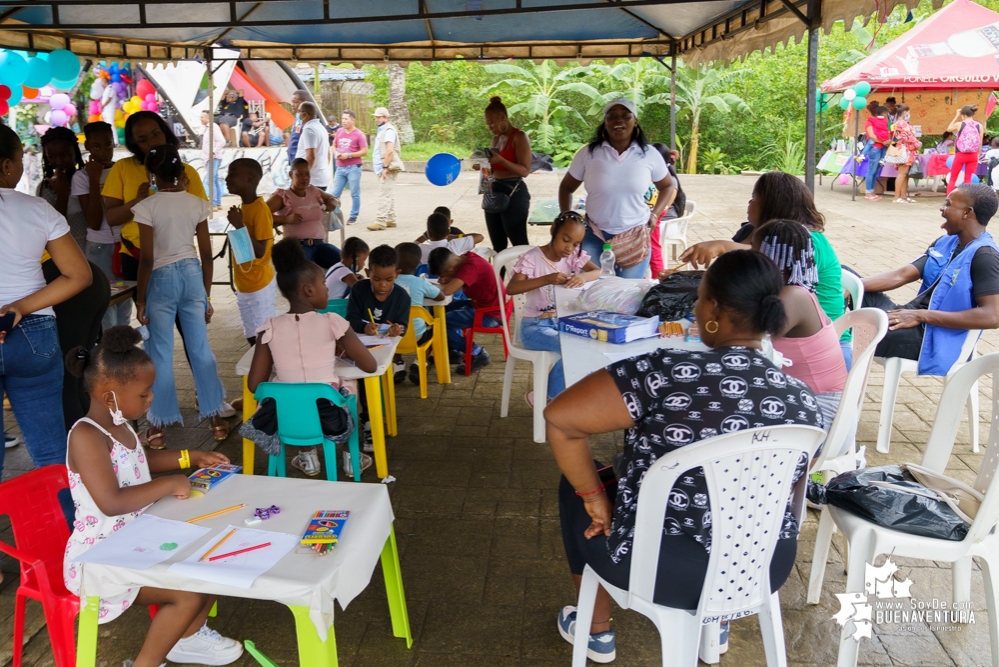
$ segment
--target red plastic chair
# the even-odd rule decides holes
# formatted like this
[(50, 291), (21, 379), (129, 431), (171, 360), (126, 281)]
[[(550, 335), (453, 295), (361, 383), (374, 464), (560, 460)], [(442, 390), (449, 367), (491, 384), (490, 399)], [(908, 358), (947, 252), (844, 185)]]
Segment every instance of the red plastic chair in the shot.
[(56, 667), (73, 667), (75, 663), (75, 618), (79, 611), (80, 599), (65, 588), (63, 576), (63, 560), (69, 532), (64, 513), (57, 498), (57, 492), (68, 487), (67, 466), (54, 464), (24, 474), (0, 484), (0, 514), (9, 514), (16, 547), (0, 541), (0, 551), (20, 561), (21, 579), (15, 599), (13, 651), (13, 667), (20, 667), (22, 660), (25, 611), (26, 602), (29, 598), (42, 603), (55, 660)]
[[(496, 334), (501, 335), (504, 345), (504, 360), (509, 355), (502, 325), (494, 327), (483, 326), (483, 318), (488, 317), (499, 320), (501, 316), (500, 306), (488, 308), (477, 308), (472, 327), (462, 329), (466, 344), (466, 348), (464, 356), (465, 366), (465, 376), (470, 376), (472, 363), (474, 343), (474, 332)], [(502, 286), (500, 297), (502, 301), (505, 319), (509, 323), (513, 310), (513, 301), (506, 295), (505, 286)]]

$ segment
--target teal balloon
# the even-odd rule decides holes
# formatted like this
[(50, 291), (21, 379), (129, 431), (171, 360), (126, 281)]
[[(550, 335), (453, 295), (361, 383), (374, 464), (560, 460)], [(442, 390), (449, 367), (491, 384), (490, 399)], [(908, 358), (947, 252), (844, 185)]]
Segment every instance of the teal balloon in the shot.
[(859, 81), (854, 87), (858, 97), (864, 97), (871, 92), (871, 86), (868, 82), (864, 81)]
[(41, 88), (49, 84), (52, 78), (51, 66), (48, 61), (40, 57), (36, 56), (31, 58), (27, 61), (27, 74), (22, 85), (32, 88)]
[(79, 58), (69, 50), (61, 49), (50, 53), (48, 57), (48, 61), (51, 66), (51, 74), (53, 79), (62, 82), (74, 80), (78, 77), (81, 67)]
[(17, 105), (22, 99), (23, 97), (23, 88), (20, 86), (12, 86), (11, 89), (11, 95), (7, 102), (10, 107)]
[(0, 83), (12, 88), (23, 85), (28, 71), (28, 66), (26, 60), (16, 53), (11, 51), (0, 53)]
[(841, 98), (839, 104), (841, 108), (845, 111), (845, 110), (849, 109), (850, 105), (850, 100), (849, 100), (845, 98)]
[(859, 96), (854, 98), (852, 102), (853, 108), (859, 110), (863, 109), (868, 105), (866, 98), (867, 97)]
[(72, 89), (78, 83), (76, 78), (66, 81), (59, 81), (54, 78), (48, 84), (59, 90), (63, 90), (64, 91)]

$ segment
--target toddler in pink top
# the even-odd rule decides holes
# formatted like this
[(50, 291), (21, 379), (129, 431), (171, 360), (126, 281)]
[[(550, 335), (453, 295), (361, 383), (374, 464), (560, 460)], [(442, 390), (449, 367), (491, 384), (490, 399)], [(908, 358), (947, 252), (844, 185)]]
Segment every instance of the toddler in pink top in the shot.
[[(351, 360), (359, 369), (371, 374), (378, 367), (374, 358), (343, 318), (333, 313), (318, 313), (328, 305), (328, 291), (323, 270), (317, 264), (308, 261), (297, 239), (284, 239), (273, 246), (272, 255), (278, 288), (289, 302), (289, 312), (267, 320), (257, 332), (257, 342), (247, 382), (249, 390), (254, 392), (261, 382), (328, 383), (340, 389), (342, 384), (335, 371), (335, 363), (340, 356)], [(274, 443), (267, 437), (275, 435), (262, 428), (267, 419), (273, 419), (274, 407), (265, 401), (241, 431), (267, 451)], [(342, 429), (333, 429), (332, 424), (343, 418), (338, 408), (327, 401), (319, 400), (320, 417), (329, 447), (347, 439)], [(302, 450), (292, 461), (292, 465), (309, 475), (317, 475), (320, 470), (316, 449)], [(344, 453), (344, 467), (348, 475), (352, 474), (348, 451)], [(370, 456), (362, 456), (361, 470), (371, 464)], [(343, 388), (356, 394), (356, 384)], [(359, 400), (359, 411), (364, 404)]]
[[(579, 287), (599, 277), (600, 269), (580, 247), (586, 228), (580, 215), (573, 211), (565, 211), (557, 217), (551, 227), (552, 239), (547, 245), (533, 248), (521, 255), (513, 270), (507, 289), (509, 295), (526, 294), (526, 301), (520, 322), (519, 335), (521, 343), (527, 349), (561, 352), (556, 314), (555, 285), (562, 285), (570, 288)], [(550, 370), (546, 398), (551, 400), (566, 387), (561, 359)], [(531, 406), (536, 398), (531, 390), (525, 398)]]

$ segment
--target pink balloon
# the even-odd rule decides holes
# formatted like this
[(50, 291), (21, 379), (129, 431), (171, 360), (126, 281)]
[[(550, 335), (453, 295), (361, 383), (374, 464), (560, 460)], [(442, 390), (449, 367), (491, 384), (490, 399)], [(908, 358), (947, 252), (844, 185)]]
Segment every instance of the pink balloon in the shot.
[(50, 121), (52, 125), (57, 126), (63, 126), (68, 122), (68, 118), (65, 112), (61, 109), (54, 109), (51, 113), (50, 117)]
[(140, 104), (140, 109), (147, 112), (149, 103), (143, 100)]
[(148, 103), (148, 110), (154, 112), (158, 112), (159, 110), (159, 104), (156, 102), (150, 102), (152, 103)]
[(154, 94), (148, 94), (144, 98), (146, 102), (152, 103), (156, 102), (156, 95)]
[(64, 93), (58, 93), (51, 96), (49, 103), (53, 110), (61, 109), (70, 103), (70, 97)]
[(101, 105), (99, 101), (91, 101), (89, 105), (89, 112), (92, 114), (101, 114)]
[(74, 104), (70, 103), (63, 107), (62, 111), (70, 118), (77, 115), (78, 110)]

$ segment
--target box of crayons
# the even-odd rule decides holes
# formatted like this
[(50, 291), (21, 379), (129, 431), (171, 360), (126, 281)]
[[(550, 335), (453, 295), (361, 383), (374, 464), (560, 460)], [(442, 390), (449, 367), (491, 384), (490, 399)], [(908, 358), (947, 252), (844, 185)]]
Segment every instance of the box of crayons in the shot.
[(350, 512), (343, 510), (328, 511), (317, 511), (313, 516), (307, 528), (300, 541), (302, 545), (309, 547), (321, 556), (331, 552), (339, 541), (339, 537), (349, 517)]
[(196, 471), (189, 477), (192, 490), (204, 493), (231, 476), (240, 472), (243, 467), (236, 465), (218, 463), (207, 468), (201, 468)]

